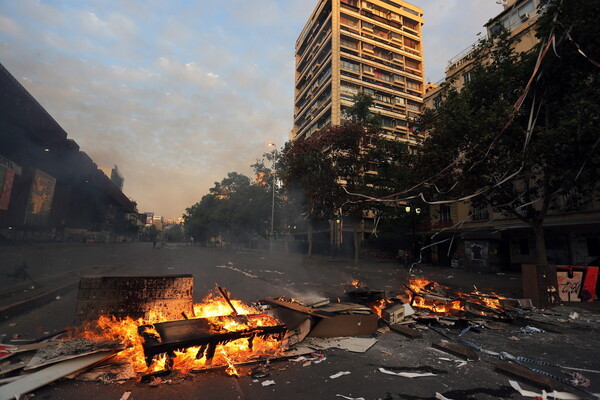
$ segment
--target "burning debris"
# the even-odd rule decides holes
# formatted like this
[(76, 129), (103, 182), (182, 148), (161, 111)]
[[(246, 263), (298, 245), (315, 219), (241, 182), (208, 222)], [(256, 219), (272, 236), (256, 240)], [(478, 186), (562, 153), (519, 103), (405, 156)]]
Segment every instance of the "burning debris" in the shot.
[[(0, 400), (8, 393), (26, 393), (42, 385), (65, 376), (108, 383), (136, 377), (152, 386), (171, 381), (164, 377), (176, 371), (181, 379), (189, 374), (221, 369), (231, 376), (252, 375), (256, 378), (269, 376), (269, 362), (293, 358), (307, 366), (317, 364), (327, 358), (320, 352), (332, 348), (361, 353), (366, 352), (378, 342), (377, 336), (391, 331), (413, 339), (423, 339), (426, 331), (444, 336), (431, 341), (431, 347), (471, 362), (478, 360), (481, 348), (462, 339), (467, 332), (493, 328), (494, 323), (507, 325), (532, 303), (522, 299), (507, 299), (492, 293), (483, 293), (476, 289), (468, 293), (454, 290), (423, 278), (410, 279), (398, 292), (372, 290), (357, 280), (348, 285), (345, 295), (335, 301), (327, 299), (309, 300), (268, 297), (251, 306), (232, 298), (226, 290), (218, 286), (198, 304), (191, 303), (193, 283), (188, 276), (173, 277), (153, 277), (83, 278), (80, 288), (77, 319), (85, 321), (78, 330), (70, 330), (68, 338), (29, 345), (11, 346), (6, 355), (20, 354), (8, 365), (0, 366), (0, 379), (6, 377), (14, 381), (0, 388)], [(504, 358), (497, 370), (534, 381), (539, 373), (529, 370), (526, 374), (516, 358)], [(31, 383), (18, 372), (26, 370), (35, 374), (43, 371), (51, 377)], [(421, 372), (397, 373), (386, 367), (379, 370), (385, 374), (407, 377), (435, 376)], [(448, 327), (460, 328), (455, 335), (450, 333)], [(547, 376), (541, 382), (549, 388)], [(502, 354), (486, 350), (486, 354)]]

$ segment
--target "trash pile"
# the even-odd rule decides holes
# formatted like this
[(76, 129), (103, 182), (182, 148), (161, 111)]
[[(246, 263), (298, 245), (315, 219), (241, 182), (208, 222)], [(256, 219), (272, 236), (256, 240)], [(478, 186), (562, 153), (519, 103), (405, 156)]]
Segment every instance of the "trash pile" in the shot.
[[(334, 348), (362, 354), (375, 345), (382, 334), (398, 334), (413, 340), (423, 338), (426, 332), (433, 332), (437, 337), (430, 342), (432, 347), (456, 358), (439, 358), (457, 363), (457, 368), (486, 356), (495, 359), (497, 371), (542, 389), (541, 398), (548, 395), (563, 399), (576, 399), (580, 396), (564, 392), (566, 388), (588, 397), (593, 395), (586, 390), (591, 381), (586, 374), (600, 371), (563, 366), (491, 349), (470, 340), (471, 332), (492, 331), (514, 326), (518, 335), (539, 335), (551, 328), (527, 299), (510, 299), (475, 289), (468, 293), (453, 290), (423, 278), (411, 279), (398, 292), (373, 290), (357, 281), (351, 282), (339, 298), (294, 299), (282, 297), (266, 297), (249, 306), (235, 299), (219, 285), (199, 304), (192, 304), (193, 277), (187, 275), (163, 277), (103, 277), (81, 278), (76, 312), (80, 326), (36, 342), (4, 345), (0, 349), (0, 400), (16, 398), (61, 378), (71, 378), (111, 383), (135, 379), (153, 386), (185, 380), (196, 374), (208, 371), (221, 371), (232, 376), (249, 376), (258, 381), (269, 376), (270, 363), (287, 360), (307, 366), (319, 364), (327, 359), (325, 351)], [(411, 379), (435, 376), (431, 371), (401, 371), (380, 367), (379, 373)], [(516, 380), (509, 383), (518, 393), (524, 392)], [(341, 371), (328, 378), (336, 379), (351, 372)], [(275, 385), (275, 380), (264, 379), (261, 386)], [(568, 319), (575, 321), (581, 317), (573, 312)], [(521, 340), (516, 335), (508, 340)], [(438, 393), (436, 399), (447, 398)]]

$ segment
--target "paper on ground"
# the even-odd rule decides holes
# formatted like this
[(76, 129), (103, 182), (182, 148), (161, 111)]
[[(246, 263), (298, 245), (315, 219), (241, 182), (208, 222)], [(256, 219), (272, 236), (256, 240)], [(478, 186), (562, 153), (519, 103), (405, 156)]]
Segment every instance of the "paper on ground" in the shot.
[(348, 400), (366, 400), (363, 397), (355, 398), (347, 396), (342, 395), (340, 394), (336, 394), (336, 397), (340, 397), (345, 399)]
[(330, 376), (329, 378), (331, 379), (335, 379), (341, 376), (350, 374), (352, 372), (348, 371), (342, 371)]
[(450, 399), (444, 396), (438, 392), (436, 392), (436, 394), (435, 398), (439, 400), (453, 400), (451, 399)]
[(435, 374), (431, 373), (422, 373), (396, 372), (390, 371), (383, 368), (379, 368), (379, 371), (385, 374), (409, 378), (424, 377), (432, 376), (436, 376)]
[(515, 381), (509, 380), (509, 384), (524, 397), (540, 397), (543, 399), (547, 399), (549, 398), (563, 400), (576, 400), (580, 399), (580, 397), (571, 393), (554, 391), (549, 393), (544, 391), (543, 390), (541, 394), (534, 392), (522, 389), (519, 384)]
[(364, 353), (377, 342), (377, 339), (373, 338), (344, 337), (342, 338), (327, 338), (323, 339), (319, 338), (309, 338), (305, 339), (303, 344), (318, 349), (323, 350), (331, 348), (337, 348), (353, 352)]
[(265, 387), (268, 386), (274, 385), (276, 384), (274, 380), (266, 380), (262, 382), (261, 385)]

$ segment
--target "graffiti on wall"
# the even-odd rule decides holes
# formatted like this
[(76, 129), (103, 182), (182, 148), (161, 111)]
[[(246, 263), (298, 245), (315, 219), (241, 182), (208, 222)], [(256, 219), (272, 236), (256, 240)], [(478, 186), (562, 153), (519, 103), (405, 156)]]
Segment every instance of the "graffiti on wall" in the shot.
[(557, 278), (559, 290), (559, 294), (562, 301), (590, 302), (594, 301), (596, 289), (599, 267), (557, 266)]
[(473, 261), (483, 261), (488, 259), (489, 245), (487, 241), (465, 241), (464, 243), (466, 256)]

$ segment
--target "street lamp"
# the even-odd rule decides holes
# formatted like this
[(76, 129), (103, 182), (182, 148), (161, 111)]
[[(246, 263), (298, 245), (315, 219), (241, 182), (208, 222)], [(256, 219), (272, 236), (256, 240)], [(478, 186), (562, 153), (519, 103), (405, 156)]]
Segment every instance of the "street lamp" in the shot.
[(274, 142), (268, 142), (267, 145), (274, 148), (273, 170), (272, 173), (273, 177), (272, 188), (272, 203), (271, 218), (270, 247), (270, 251), (273, 252), (274, 236), (274, 223), (275, 201), (275, 194), (276, 178), (274, 169), (274, 165), (277, 157), (277, 150), (276, 146)]
[[(415, 243), (415, 237), (416, 239), (415, 230), (415, 214), (419, 215), (421, 213), (421, 209), (417, 208), (411, 209), (411, 207), (407, 205), (405, 208), (406, 213), (410, 214), (411, 221), (412, 239), (412, 251), (414, 254), (416, 248)], [(413, 211), (412, 213), (410, 212)]]

